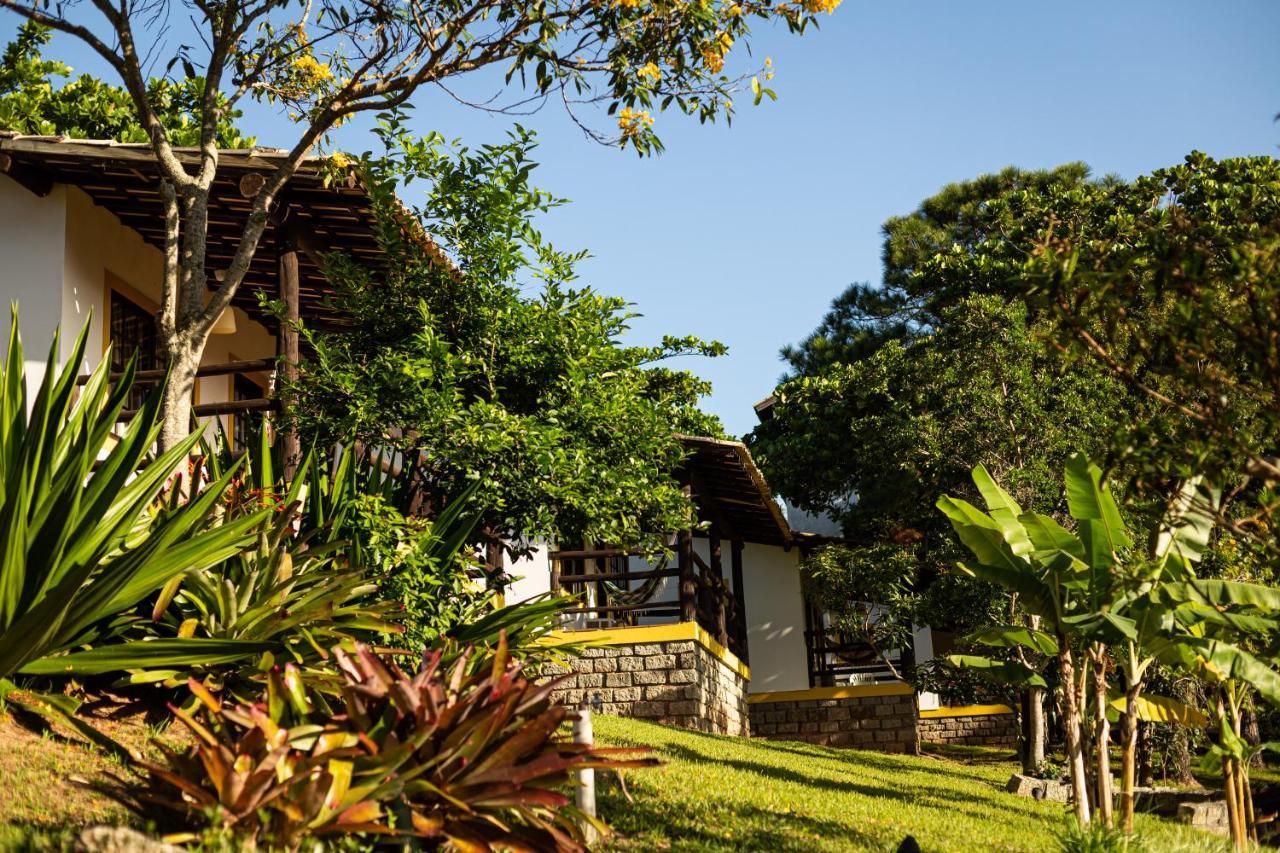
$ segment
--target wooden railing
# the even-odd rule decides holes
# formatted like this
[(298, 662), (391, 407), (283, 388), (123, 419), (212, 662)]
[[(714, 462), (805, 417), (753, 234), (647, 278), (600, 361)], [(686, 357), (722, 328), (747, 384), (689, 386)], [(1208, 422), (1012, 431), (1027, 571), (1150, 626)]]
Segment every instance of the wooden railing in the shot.
[[(257, 399), (231, 400), (197, 405), (193, 407), (193, 416), (202, 417), (275, 411), (279, 409), (279, 401), (265, 396)], [(278, 363), (276, 359), (271, 358), (202, 365), (197, 369), (197, 378), (274, 372)], [(149, 369), (136, 371), (133, 378), (135, 387), (154, 385), (164, 380), (168, 373), (167, 369)], [(128, 421), (137, 415), (136, 409), (121, 412), (120, 421)], [(114, 382), (124, 377), (124, 372), (114, 371), (109, 374), (108, 381)], [(82, 375), (77, 378), (77, 385), (84, 385), (90, 380), (90, 375)]]
[(810, 604), (806, 606), (806, 629), (804, 633), (807, 655), (810, 687), (816, 687), (882, 683), (898, 681), (893, 671), (901, 672), (910, 659), (911, 650), (891, 652), (888, 664), (878, 651), (867, 643), (847, 635), (830, 626), (824, 626), (824, 615), (820, 609)]
[(720, 565), (719, 540), (713, 537), (710, 561), (705, 560), (692, 549), (693, 537), (685, 532), (677, 537), (674, 568), (668, 556), (656, 566), (646, 565), (632, 569), (632, 560), (646, 557), (642, 552), (604, 547), (585, 547), (550, 552), (552, 591), (563, 591), (577, 597), (579, 604), (566, 615), (566, 628), (610, 628), (695, 621), (742, 660), (747, 661), (746, 620), (742, 599), (741, 545), (733, 542), (733, 582), (726, 578)]

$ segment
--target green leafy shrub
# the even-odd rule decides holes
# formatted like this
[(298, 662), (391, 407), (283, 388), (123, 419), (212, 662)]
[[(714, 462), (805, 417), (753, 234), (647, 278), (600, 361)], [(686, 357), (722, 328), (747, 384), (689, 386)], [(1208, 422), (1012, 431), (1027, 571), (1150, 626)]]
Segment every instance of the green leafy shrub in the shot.
[(509, 656), (504, 635), (492, 655), (482, 654), (483, 666), (473, 666), (474, 649), (465, 650), (446, 665), (442, 651), (431, 652), (413, 676), (361, 644), (349, 655), (340, 648), (333, 651), (339, 678), (334, 692), (307, 692), (295, 666), (272, 670), (264, 696), (255, 705), (226, 704), (193, 679), (189, 684), (200, 704), (194, 716), (174, 707), (172, 711), (193, 734), (194, 744), (182, 754), (167, 748), (165, 763), (137, 762), (145, 781), (117, 781), (108, 792), (138, 813), (154, 817), (160, 809), (188, 828), (223, 836), (230, 832), (242, 845), (297, 849), (307, 838), (364, 834), (414, 837), (478, 852), (499, 846), (528, 850), (582, 851), (583, 825), (592, 821), (575, 808), (562, 789), (574, 768), (650, 766), (654, 759), (616, 756), (636, 751), (600, 749), (570, 741), (557, 733), (571, 712), (549, 698), (555, 682), (538, 685), (524, 676), (521, 663)]
[(177, 638), (122, 642), (118, 618), (182, 573), (213, 567), (250, 545), (263, 513), (251, 512), (219, 524), (211, 524), (235, 467), (184, 500), (157, 500), (198, 439), (194, 435), (157, 457), (151, 452), (159, 432), (159, 393), (153, 393), (119, 438), (113, 434), (133, 384), (134, 367), (132, 361), (119, 382), (108, 384), (109, 357), (77, 392), (77, 374), (85, 349), (87, 328), (81, 332), (63, 369), (58, 372), (58, 336), (49, 351), (48, 368), (33, 398), (28, 397), (24, 356), (15, 308), (9, 345), (0, 379), (0, 696), (43, 712), (71, 712), (75, 705), (64, 696), (46, 696), (30, 703), (31, 693), (16, 693), (15, 675), (43, 676), (104, 673), (138, 665), (174, 667), (233, 659), (262, 648), (256, 644), (210, 638)]

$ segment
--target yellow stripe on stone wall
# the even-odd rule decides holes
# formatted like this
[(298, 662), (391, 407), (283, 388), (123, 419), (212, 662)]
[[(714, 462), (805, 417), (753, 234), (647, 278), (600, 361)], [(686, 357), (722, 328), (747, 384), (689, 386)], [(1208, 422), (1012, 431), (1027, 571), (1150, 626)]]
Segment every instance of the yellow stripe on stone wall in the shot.
[(944, 707), (928, 710), (919, 711), (919, 718), (934, 718), (1001, 715), (1013, 713), (1013, 709), (1006, 705), (975, 705)]
[(747, 697), (748, 704), (755, 704), (773, 702), (788, 702), (827, 699), (838, 699), (883, 696), (909, 695), (915, 692), (911, 686), (902, 682), (888, 682), (890, 683), (850, 685), (834, 687), (822, 687), (798, 690), (771, 692), (752, 694)]
[(687, 641), (696, 642), (731, 669), (750, 681), (750, 668), (716, 640), (696, 622), (679, 622), (666, 624), (605, 629), (577, 630), (563, 630), (551, 632), (542, 642), (552, 645), (571, 643), (593, 646), (610, 646)]

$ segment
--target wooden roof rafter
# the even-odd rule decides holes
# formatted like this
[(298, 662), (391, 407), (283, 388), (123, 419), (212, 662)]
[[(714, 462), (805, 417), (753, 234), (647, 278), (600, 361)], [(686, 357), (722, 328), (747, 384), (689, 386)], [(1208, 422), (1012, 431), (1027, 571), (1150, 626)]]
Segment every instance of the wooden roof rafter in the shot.
[[(231, 303), (274, 331), (278, 322), (260, 308), (259, 296), (279, 299), (277, 279), (280, 248), (284, 244), (303, 249), (299, 254), (300, 316), (314, 329), (342, 329), (352, 321), (331, 304), (333, 289), (321, 271), (315, 248), (340, 251), (373, 270), (381, 269), (386, 261), (374, 221), (373, 201), (367, 188), (350, 169), (345, 180), (327, 182), (323, 158), (306, 160), (277, 199), (276, 208), (242, 285)], [(149, 145), (16, 134), (0, 129), (0, 171), (41, 196), (57, 184), (74, 185), (158, 250), (164, 247), (163, 213), (158, 186), (158, 170)], [(230, 264), (252, 205), (241, 186), (254, 187), (252, 177), (273, 172), (288, 153), (277, 149), (220, 150), (218, 172), (211, 194), (207, 256), (211, 269)], [(453, 269), (449, 260), (405, 209), (400, 223), (408, 238), (435, 261)], [(175, 149), (182, 162), (196, 164), (199, 154), (195, 149)]]

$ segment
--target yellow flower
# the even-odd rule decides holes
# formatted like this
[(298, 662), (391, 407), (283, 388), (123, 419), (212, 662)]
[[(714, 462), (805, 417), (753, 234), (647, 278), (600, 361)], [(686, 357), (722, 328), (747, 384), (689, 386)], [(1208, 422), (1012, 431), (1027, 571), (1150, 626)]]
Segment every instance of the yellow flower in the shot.
[(645, 0), (614, 0), (614, 5), (627, 8), (638, 8), (644, 5)]
[(308, 53), (299, 56), (293, 59), (291, 65), (308, 84), (314, 85), (333, 80), (334, 76), (327, 63), (321, 63)]
[(342, 152), (335, 152), (329, 156), (329, 162), (334, 166), (338, 168), (344, 168), (348, 167), (354, 162), (350, 156)]
[(772, 67), (773, 63), (772, 62), (771, 57), (766, 57), (765, 62), (765, 67), (768, 68)]
[(831, 15), (841, 3), (841, 0), (803, 0), (805, 10), (811, 13), (815, 14), (824, 12)]
[(702, 56), (703, 64), (710, 73), (715, 74), (720, 72), (724, 66), (724, 60), (722, 54), (710, 48), (707, 48), (702, 51)]
[(732, 48), (734, 41), (730, 35), (724, 32), (718, 34), (717, 40), (721, 48), (721, 53), (727, 53)]
[(654, 62), (649, 62), (637, 70), (636, 75), (640, 78), (655, 82), (661, 78), (662, 74), (660, 69)]
[(625, 106), (618, 113), (618, 124), (624, 138), (632, 137), (645, 128), (653, 125), (655, 119), (646, 111), (637, 111)]
[(738, 17), (743, 15), (743, 8), (737, 3), (733, 3), (726, 11), (729, 16)]

